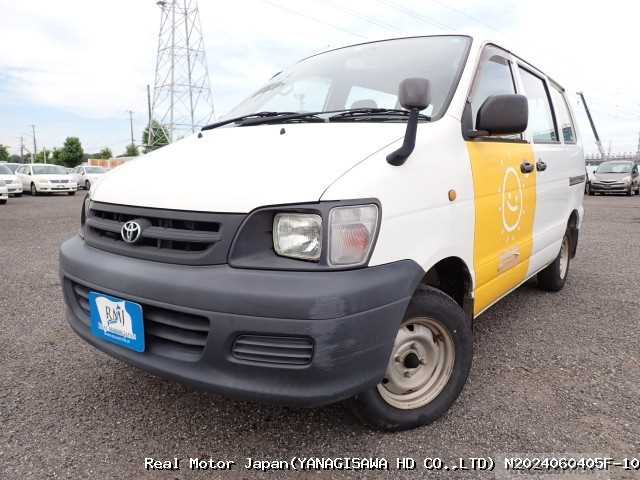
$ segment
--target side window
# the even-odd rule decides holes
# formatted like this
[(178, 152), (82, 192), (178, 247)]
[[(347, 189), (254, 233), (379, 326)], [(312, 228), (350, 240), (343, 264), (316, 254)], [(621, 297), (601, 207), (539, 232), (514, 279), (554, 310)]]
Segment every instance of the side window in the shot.
[(544, 80), (521, 67), (519, 67), (521, 77), (525, 92), (528, 99), (529, 113), (529, 120), (527, 132), (530, 133), (534, 143), (555, 143), (559, 142), (557, 134), (546, 85)]
[[(470, 98), (472, 116), (473, 128), (475, 128), (477, 113), (479, 109), (487, 98), (492, 95), (511, 94), (516, 93), (514, 82), (510, 65), (508, 60), (501, 55), (489, 53), (489, 58), (483, 60), (480, 66)], [(520, 138), (520, 134), (516, 136), (509, 136), (509, 138)]]
[(565, 144), (576, 144), (576, 139), (575, 130), (571, 116), (564, 96), (561, 90), (555, 85), (551, 83), (550, 91), (558, 128)]

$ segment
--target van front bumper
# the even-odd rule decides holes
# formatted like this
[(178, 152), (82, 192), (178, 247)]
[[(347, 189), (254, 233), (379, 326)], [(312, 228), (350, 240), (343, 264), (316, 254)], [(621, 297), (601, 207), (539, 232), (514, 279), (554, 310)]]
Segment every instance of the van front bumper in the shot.
[[(156, 374), (229, 396), (304, 406), (317, 406), (347, 398), (380, 382), (385, 371), (396, 333), (412, 295), (424, 272), (415, 262), (408, 260), (350, 271), (304, 272), (238, 269), (223, 265), (203, 267), (166, 264), (117, 255), (88, 246), (80, 237), (74, 237), (63, 244), (60, 253), (60, 269), (68, 321), (75, 332), (87, 342), (110, 355)], [(144, 316), (146, 352), (139, 353), (99, 339), (91, 334), (87, 304), (84, 295), (89, 291), (96, 291), (142, 304)], [(256, 355), (239, 355), (237, 347), (240, 336), (258, 349)], [(187, 352), (180, 343), (197, 334), (206, 337), (201, 347), (190, 345)], [(184, 331), (199, 318), (209, 325), (206, 333)], [(309, 361), (289, 357), (296, 348), (304, 348)], [(159, 328), (152, 319), (164, 322)], [(278, 344), (294, 348), (278, 349)]]
[(629, 185), (621, 183), (614, 184), (591, 183), (590, 186), (591, 191), (595, 193), (602, 193), (621, 194), (629, 192)]

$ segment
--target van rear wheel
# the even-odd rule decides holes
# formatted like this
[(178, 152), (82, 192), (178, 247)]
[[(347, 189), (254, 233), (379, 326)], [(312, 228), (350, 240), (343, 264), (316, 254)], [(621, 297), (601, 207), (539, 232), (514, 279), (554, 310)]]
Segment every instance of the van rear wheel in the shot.
[(537, 274), (537, 283), (539, 288), (546, 291), (557, 292), (563, 288), (567, 278), (569, 269), (571, 253), (571, 242), (567, 231), (563, 238), (560, 251), (553, 263)]
[(439, 290), (429, 287), (423, 287), (414, 296), (396, 336), (387, 368), (381, 383), (355, 396), (351, 402), (352, 411), (364, 423), (374, 428), (389, 431), (398, 431), (413, 428), (431, 423), (444, 414), (455, 401), (464, 387), (469, 374), (473, 353), (472, 333), (469, 319), (460, 306), (451, 298)]

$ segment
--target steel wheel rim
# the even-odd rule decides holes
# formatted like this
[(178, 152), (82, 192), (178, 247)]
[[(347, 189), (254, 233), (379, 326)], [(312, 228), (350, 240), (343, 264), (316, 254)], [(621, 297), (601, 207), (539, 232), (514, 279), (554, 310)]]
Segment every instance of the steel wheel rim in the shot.
[(378, 391), (384, 401), (395, 408), (406, 410), (419, 408), (432, 402), (443, 390), (451, 377), (455, 360), (455, 347), (452, 337), (444, 325), (436, 320), (429, 317), (419, 317), (408, 320), (401, 325), (395, 340), (390, 360), (382, 383), (377, 386)]
[(561, 279), (565, 278), (568, 270), (569, 260), (569, 242), (568, 237), (565, 236), (562, 243), (560, 254), (560, 275)]

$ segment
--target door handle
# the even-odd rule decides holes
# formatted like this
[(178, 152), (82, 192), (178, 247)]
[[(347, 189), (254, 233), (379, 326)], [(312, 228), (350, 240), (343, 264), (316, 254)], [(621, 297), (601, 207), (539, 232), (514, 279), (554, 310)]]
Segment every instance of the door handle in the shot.
[(540, 160), (538, 160), (538, 161), (536, 164), (536, 169), (539, 171), (543, 171), (547, 169), (547, 165), (544, 161)]
[(530, 173), (534, 170), (534, 165), (531, 163), (527, 161), (524, 161), (520, 166), (521, 172), (525, 174)]

